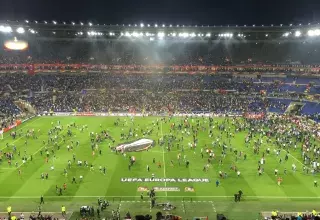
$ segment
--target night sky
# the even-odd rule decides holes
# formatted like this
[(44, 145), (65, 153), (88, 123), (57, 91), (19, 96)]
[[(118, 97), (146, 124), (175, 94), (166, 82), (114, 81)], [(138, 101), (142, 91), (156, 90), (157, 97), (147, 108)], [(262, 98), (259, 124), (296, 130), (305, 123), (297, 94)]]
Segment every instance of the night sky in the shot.
[(153, 24), (157, 22), (159, 24), (166, 23), (164, 24), (205, 25), (236, 25), (252, 24), (261, 25), (299, 23), (316, 23), (320, 22), (320, 0), (247, 0), (222, 0), (218, 1), (214, 0), (163, 0), (159, 1), (145, 0), (41, 0), (0, 0), (0, 20), (45, 20), (49, 21), (53, 20), (70, 22), (71, 21), (77, 22), (81, 21), (85, 22), (90, 21), (94, 23), (107, 24), (139, 24), (140, 22)]

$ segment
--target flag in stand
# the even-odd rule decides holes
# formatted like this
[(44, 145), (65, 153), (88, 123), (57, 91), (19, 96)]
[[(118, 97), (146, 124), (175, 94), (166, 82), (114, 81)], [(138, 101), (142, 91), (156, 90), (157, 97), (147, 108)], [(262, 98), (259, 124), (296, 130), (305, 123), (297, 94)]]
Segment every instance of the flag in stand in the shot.
[(28, 74), (30, 75), (34, 75), (35, 73), (35, 71), (34, 64), (30, 64), (32, 65), (29, 65), (28, 70)]

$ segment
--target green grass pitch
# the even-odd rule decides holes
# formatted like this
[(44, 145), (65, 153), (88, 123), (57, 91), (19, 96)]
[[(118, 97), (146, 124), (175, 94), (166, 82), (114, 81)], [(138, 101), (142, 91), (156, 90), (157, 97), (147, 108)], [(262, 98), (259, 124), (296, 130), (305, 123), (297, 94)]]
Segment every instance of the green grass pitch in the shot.
[[(110, 216), (111, 210), (119, 208), (122, 215), (130, 210), (132, 214), (154, 214), (161, 209), (151, 209), (145, 192), (143, 201), (140, 197), (141, 193), (137, 191), (138, 187), (180, 187), (180, 192), (157, 192), (157, 202), (163, 202), (169, 201), (178, 208), (172, 212), (185, 218), (191, 218), (197, 216), (208, 216), (212, 219), (218, 213), (223, 213), (231, 219), (257, 219), (259, 211), (270, 211), (274, 209), (285, 211), (301, 211), (312, 210), (320, 195), (319, 189), (313, 186), (313, 181), (319, 179), (318, 175), (304, 174), (302, 168), (300, 148), (291, 152), (289, 160), (280, 164), (278, 159), (274, 153), (266, 156), (265, 171), (262, 176), (258, 176), (257, 169), (257, 162), (263, 156), (253, 154), (253, 147), (245, 147), (244, 143), (246, 132), (237, 133), (231, 140), (231, 147), (247, 154), (247, 159), (240, 158), (236, 161), (233, 153), (229, 151), (221, 166), (218, 162), (221, 154), (221, 149), (212, 147), (212, 143), (220, 132), (215, 127), (213, 137), (209, 137), (208, 129), (199, 132), (199, 141), (195, 150), (189, 148), (187, 143), (192, 142), (192, 135), (183, 134), (179, 132), (173, 133), (178, 137), (183, 136), (184, 153), (175, 146), (169, 152), (164, 148), (158, 145), (148, 151), (127, 153), (126, 157), (120, 154), (116, 154), (109, 149), (109, 145), (113, 146), (112, 141), (106, 140), (99, 144), (102, 154), (92, 155), (89, 132), (99, 132), (104, 128), (115, 140), (115, 145), (125, 141), (120, 139), (121, 132), (128, 133), (130, 127), (138, 129), (138, 136), (128, 139), (133, 140), (143, 137), (141, 130), (152, 129), (153, 123), (161, 117), (134, 117), (134, 125), (129, 118), (122, 117), (119, 125), (115, 126), (116, 117), (37, 117), (23, 124), (17, 128), (18, 133), (23, 133), (14, 140), (7, 133), (0, 142), (0, 148), (2, 152), (12, 152), (14, 144), (17, 149), (11, 167), (4, 158), (0, 166), (0, 208), (5, 212), (7, 206), (11, 204), (13, 211), (35, 211), (39, 202), (40, 195), (44, 195), (45, 200), (44, 211), (59, 211), (62, 204), (66, 205), (68, 211), (78, 211), (81, 205), (97, 205), (97, 197), (106, 197), (111, 203), (111, 207), (104, 211), (103, 216)], [(211, 183), (122, 183), (120, 178), (129, 177), (150, 177), (153, 172), (156, 177), (175, 178), (209, 178)], [(162, 136), (170, 133), (170, 124), (183, 120), (177, 117), (171, 119), (170, 123), (160, 123), (160, 129), (155, 127), (153, 133), (144, 137), (157, 141)], [(52, 126), (52, 122), (55, 126), (59, 120), (65, 129), (59, 133), (57, 142), (60, 146), (59, 150), (51, 144), (47, 144), (48, 136), (48, 131)], [(203, 172), (203, 168), (207, 163), (207, 155), (201, 158), (200, 148), (204, 148), (205, 144), (215, 152), (216, 156), (207, 172)], [(73, 163), (67, 177), (62, 173), (68, 166), (67, 162), (73, 158), (74, 153), (77, 160), (87, 161), (95, 166), (93, 171), (86, 167), (80, 167)], [(180, 153), (191, 162), (188, 169), (183, 162), (179, 167), (176, 156)], [(243, 201), (236, 204), (233, 200), (233, 196), (240, 188), (244, 193)], [(51, 153), (48, 164), (45, 160), (45, 154), (39, 155), (45, 148), (54, 149), (55, 159)], [(25, 134), (28, 129), (34, 129), (38, 139), (29, 138), (25, 146)], [(277, 185), (273, 169), (278, 169), (283, 181), (281, 186)], [(66, 183), (68, 189), (63, 191), (63, 196), (58, 196), (56, 192), (56, 185), (61, 186)], [(75, 122), (78, 128), (72, 128), (72, 137), (67, 136), (67, 125)], [(128, 167), (128, 156), (136, 156), (136, 162), (129, 171)], [(66, 147), (72, 142), (80, 141), (80, 145), (69, 152)], [(26, 151), (27, 156), (33, 155), (33, 160), (22, 164), (22, 157)], [(78, 179), (81, 174), (84, 178), (82, 183), (71, 184), (73, 175)], [(240, 178), (229, 167), (234, 163), (241, 172)], [(223, 180), (219, 178), (219, 171), (226, 172), (229, 176)], [(48, 181), (40, 179), (41, 173), (49, 173)], [(107, 174), (103, 175), (99, 170), (99, 166), (107, 167)], [(263, 148), (271, 147), (272, 153), (276, 146), (268, 145), (264, 140)], [(208, 120), (199, 118), (204, 127), (208, 127)], [(297, 172), (293, 173), (290, 168), (294, 162), (297, 166)], [(195, 192), (185, 192), (185, 187), (194, 187)], [(214, 118), (218, 123), (222, 123), (225, 118)], [(87, 124), (87, 128), (82, 133), (79, 128)], [(287, 175), (282, 175), (285, 167), (288, 171)], [(220, 186), (216, 187), (215, 181), (220, 180)], [(157, 165), (158, 161), (162, 164), (160, 169)], [(189, 119), (192, 125), (196, 120)], [(225, 133), (222, 139), (228, 140)], [(151, 161), (156, 158), (156, 165)], [(62, 135), (66, 136), (64, 144)], [(151, 167), (147, 173), (147, 165)], [(20, 157), (16, 154), (20, 150)], [(14, 165), (18, 161), (18, 168)], [(282, 152), (281, 158), (286, 154)], [(54, 165), (54, 170), (49, 169)], [(174, 161), (173, 167), (170, 161)]]

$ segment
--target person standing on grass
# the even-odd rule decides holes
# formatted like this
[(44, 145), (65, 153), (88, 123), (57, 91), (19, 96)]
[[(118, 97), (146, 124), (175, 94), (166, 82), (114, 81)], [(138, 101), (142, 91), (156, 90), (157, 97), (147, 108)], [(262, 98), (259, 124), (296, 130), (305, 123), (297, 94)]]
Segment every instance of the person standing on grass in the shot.
[(44, 204), (44, 199), (43, 195), (41, 195), (40, 200), (40, 205), (43, 204)]
[(63, 204), (61, 208), (62, 214), (63, 218), (66, 214), (66, 209), (64, 205)]
[(278, 186), (280, 186), (282, 181), (282, 178), (280, 177), (278, 177), (277, 182)]

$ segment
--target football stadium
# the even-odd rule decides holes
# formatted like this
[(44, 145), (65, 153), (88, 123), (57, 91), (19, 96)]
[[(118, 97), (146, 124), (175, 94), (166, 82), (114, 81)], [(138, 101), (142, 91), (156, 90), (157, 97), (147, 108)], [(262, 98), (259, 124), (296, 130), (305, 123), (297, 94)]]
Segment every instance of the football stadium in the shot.
[(0, 137), (0, 219), (194, 219), (317, 219), (319, 209), (320, 133), (320, 25), (220, 26), (195, 26), (151, 24), (121, 25), (104, 25), (69, 22), (1, 21), (0, 26), (0, 39), (3, 46), (0, 52), (0, 114), (1, 126)]

